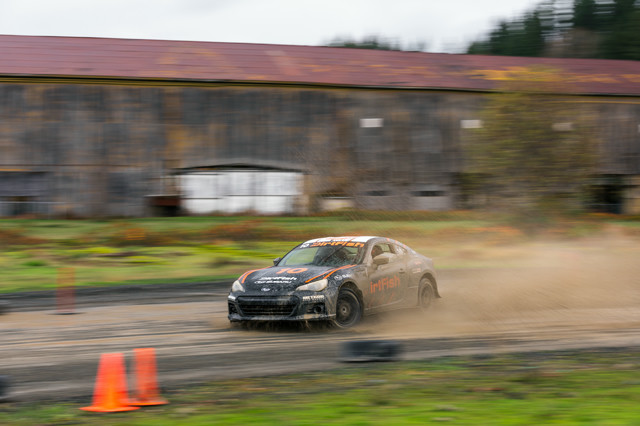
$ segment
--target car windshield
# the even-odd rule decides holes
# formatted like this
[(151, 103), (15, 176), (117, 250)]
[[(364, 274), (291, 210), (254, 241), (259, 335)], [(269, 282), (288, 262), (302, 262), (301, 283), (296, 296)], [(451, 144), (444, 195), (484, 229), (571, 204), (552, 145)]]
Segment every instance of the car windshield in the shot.
[(361, 256), (362, 247), (349, 246), (343, 245), (305, 246), (303, 245), (289, 252), (278, 264), (278, 266), (291, 266), (308, 265), (338, 267), (357, 263)]

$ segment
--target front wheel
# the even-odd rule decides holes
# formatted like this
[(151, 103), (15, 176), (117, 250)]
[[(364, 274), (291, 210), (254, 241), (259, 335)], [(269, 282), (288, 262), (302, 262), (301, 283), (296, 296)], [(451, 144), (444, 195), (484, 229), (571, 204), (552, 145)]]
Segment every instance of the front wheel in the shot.
[(435, 297), (435, 292), (434, 287), (430, 279), (424, 278), (420, 284), (419, 296), (418, 301), (418, 305), (421, 309), (426, 310), (432, 303)]
[(349, 289), (341, 289), (338, 295), (336, 306), (336, 316), (332, 323), (339, 328), (348, 328), (353, 326), (359, 322), (362, 316), (362, 309), (360, 301), (355, 293)]

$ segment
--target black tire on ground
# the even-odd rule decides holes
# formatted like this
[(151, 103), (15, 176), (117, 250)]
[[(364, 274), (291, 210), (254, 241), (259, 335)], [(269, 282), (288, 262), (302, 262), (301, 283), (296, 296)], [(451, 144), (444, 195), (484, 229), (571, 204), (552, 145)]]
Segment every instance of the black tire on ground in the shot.
[(390, 340), (370, 340), (366, 341), (349, 341), (342, 344), (341, 348), (340, 357), (343, 362), (366, 362), (389, 361), (395, 360), (399, 358), (402, 352), (402, 347), (398, 342)]
[(423, 278), (420, 283), (418, 301), (418, 305), (421, 309), (426, 310), (432, 303), (435, 297), (435, 292), (433, 284), (431, 280), (427, 278)]
[(362, 307), (360, 301), (357, 296), (352, 290), (344, 288), (339, 291), (336, 306), (336, 316), (332, 323), (339, 328), (348, 328), (357, 324), (360, 320), (362, 316)]
[(9, 378), (8, 376), (0, 375), (0, 402), (6, 400), (8, 394), (9, 384)]

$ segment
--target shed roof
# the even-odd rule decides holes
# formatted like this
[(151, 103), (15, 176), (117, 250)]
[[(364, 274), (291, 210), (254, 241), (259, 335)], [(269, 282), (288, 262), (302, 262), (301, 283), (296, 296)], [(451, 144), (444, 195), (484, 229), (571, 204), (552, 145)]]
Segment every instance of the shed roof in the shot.
[(576, 91), (587, 94), (640, 95), (640, 61), (512, 57), (370, 50), (286, 45), (97, 38), (32, 36), (0, 35), (0, 76), (26, 76), (174, 80), (307, 84), (367, 87), (452, 89), (457, 90), (491, 90), (513, 73), (536, 64), (556, 70), (564, 76), (564, 82), (573, 83)]

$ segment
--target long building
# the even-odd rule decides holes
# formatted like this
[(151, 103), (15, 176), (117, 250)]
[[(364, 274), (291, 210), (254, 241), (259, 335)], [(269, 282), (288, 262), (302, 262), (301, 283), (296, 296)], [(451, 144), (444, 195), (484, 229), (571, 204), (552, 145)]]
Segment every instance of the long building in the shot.
[(499, 57), (280, 45), (0, 35), (0, 216), (31, 215), (83, 217), (256, 212), (264, 214), (302, 213), (349, 206), (362, 209), (441, 210), (465, 207), (460, 185), (465, 175), (461, 147), (471, 128), (479, 126), (479, 114), (487, 95), (499, 89), (501, 82), (534, 65), (560, 71), (571, 87), (571, 98), (595, 111), (602, 148), (599, 176), (594, 181), (594, 208), (610, 212), (640, 213), (640, 61)]

